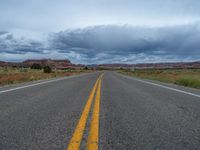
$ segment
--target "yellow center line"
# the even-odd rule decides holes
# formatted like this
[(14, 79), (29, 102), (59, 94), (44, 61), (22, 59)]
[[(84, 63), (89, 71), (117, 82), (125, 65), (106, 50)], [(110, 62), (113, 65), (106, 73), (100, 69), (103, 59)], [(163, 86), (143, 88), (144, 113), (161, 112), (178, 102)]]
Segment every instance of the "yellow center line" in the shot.
[(100, 77), (99, 77), (94, 86), (91, 92), (90, 93), (89, 97), (86, 104), (81, 116), (81, 117), (77, 125), (70, 141), (68, 146), (67, 150), (78, 150), (82, 139), (86, 124), (88, 116), (91, 106), (95, 93), (97, 87), (99, 83)]
[(92, 117), (90, 125), (90, 129), (89, 134), (87, 141), (87, 150), (98, 150), (99, 136), (99, 124), (100, 108), (100, 103), (101, 87), (101, 79), (103, 75), (102, 75), (99, 82), (96, 95), (95, 100), (93, 111)]

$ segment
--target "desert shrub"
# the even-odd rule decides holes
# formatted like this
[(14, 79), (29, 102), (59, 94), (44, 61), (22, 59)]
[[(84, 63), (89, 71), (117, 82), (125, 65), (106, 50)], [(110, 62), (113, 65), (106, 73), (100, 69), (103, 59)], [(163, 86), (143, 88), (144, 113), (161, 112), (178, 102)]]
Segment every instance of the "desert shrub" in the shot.
[(28, 72), (28, 69), (26, 68), (19, 68), (19, 70), (18, 68), (19, 72)]
[(46, 73), (51, 73), (52, 71), (51, 67), (50, 66), (46, 66), (43, 68), (43, 72)]
[(88, 70), (88, 67), (86, 66), (85, 65), (84, 70)]
[(175, 83), (175, 84), (187, 86), (189, 87), (200, 88), (200, 80), (193, 78), (180, 78), (176, 80)]
[(31, 65), (31, 69), (37, 69), (41, 70), (42, 68), (43, 67), (39, 64), (35, 64), (37, 63)]

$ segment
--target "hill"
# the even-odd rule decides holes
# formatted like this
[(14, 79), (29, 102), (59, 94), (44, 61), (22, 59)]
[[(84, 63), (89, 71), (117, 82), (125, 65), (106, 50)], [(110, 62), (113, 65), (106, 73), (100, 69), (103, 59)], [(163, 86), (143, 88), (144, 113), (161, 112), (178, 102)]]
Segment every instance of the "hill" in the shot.
[(0, 67), (26, 67), (24, 68), (32, 66), (34, 64), (39, 64), (43, 67), (45, 66), (49, 66), (56, 69), (61, 69), (74, 68), (74, 69), (86, 67), (84, 66), (86, 65), (76, 64), (71, 63), (71, 61), (67, 59), (62, 60), (46, 59), (30, 59), (28, 60), (24, 60), (26, 61), (16, 63), (10, 62), (6, 62), (0, 61)]
[(115, 69), (123, 68), (134, 69), (165, 69), (170, 68), (168, 69), (172, 68), (170, 69), (176, 68), (174, 69), (181, 68), (200, 68), (200, 61), (196, 61), (198, 62), (182, 62), (166, 63), (148, 63), (132, 64), (102, 64), (97, 66), (98, 68)]

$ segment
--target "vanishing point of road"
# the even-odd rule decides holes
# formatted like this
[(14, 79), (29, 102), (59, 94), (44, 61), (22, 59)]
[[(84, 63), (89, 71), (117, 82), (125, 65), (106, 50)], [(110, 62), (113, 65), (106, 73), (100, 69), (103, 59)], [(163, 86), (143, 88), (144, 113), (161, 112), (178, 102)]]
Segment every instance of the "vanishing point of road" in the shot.
[(7, 150), (73, 150), (82, 149), (95, 150), (99, 149), (106, 150), (196, 150), (200, 149), (200, 91), (175, 85), (138, 79), (133, 77), (129, 77), (115, 72), (108, 71), (106, 72), (97, 72), (62, 78), (15, 85), (0, 88), (0, 150)]

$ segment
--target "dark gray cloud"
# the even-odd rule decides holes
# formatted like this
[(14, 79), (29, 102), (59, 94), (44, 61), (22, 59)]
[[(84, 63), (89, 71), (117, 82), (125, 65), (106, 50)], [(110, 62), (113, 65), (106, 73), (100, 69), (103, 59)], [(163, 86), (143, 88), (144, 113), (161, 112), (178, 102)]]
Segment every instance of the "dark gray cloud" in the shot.
[(38, 53), (43, 54), (45, 49), (44, 44), (43, 45), (42, 41), (36, 41), (31, 39), (23, 38), (16, 38), (11, 34), (7, 32), (4, 32), (4, 34), (1, 34), (0, 37), (0, 53), (18, 54), (25, 54), (29, 52), (36, 53)]
[(0, 36), (8, 33), (9, 32), (4, 31), (0, 31)]
[(25, 54), (29, 52), (43, 55), (47, 53), (56, 53), (61, 56), (65, 55), (67, 57), (73, 59), (74, 62), (83, 63), (128, 63), (149, 62), (172, 61), (177, 61), (200, 60), (200, 28), (199, 23), (195, 23), (197, 24), (192, 24), (176, 26), (157, 27), (135, 27), (127, 25), (122, 26), (110, 25), (95, 26), (81, 29), (73, 30), (62, 31), (57, 33), (53, 33), (49, 34), (46, 41), (37, 41), (29, 39), (23, 38), (15, 38), (12, 34), (8, 33), (3, 34), (0, 37), (0, 53)]
[(124, 26), (98, 26), (81, 29), (70, 31), (65, 31), (53, 34), (50, 37), (50, 43), (51, 48), (56, 49), (63, 53), (70, 51), (82, 54), (88, 58), (99, 59), (105, 59), (105, 60), (118, 58), (119, 61), (124, 59), (129, 61), (134, 62), (134, 60), (130, 60), (130, 57), (143, 55), (145, 57), (151, 57), (155, 58), (154, 62), (158, 58), (168, 58), (170, 61), (170, 57), (178, 60), (182, 60), (190, 58), (199, 59), (200, 57), (200, 28), (198, 24), (194, 24), (192, 25), (173, 26), (165, 27), (155, 28)]

